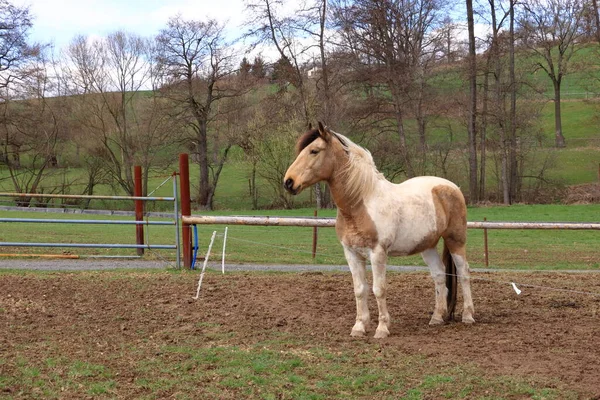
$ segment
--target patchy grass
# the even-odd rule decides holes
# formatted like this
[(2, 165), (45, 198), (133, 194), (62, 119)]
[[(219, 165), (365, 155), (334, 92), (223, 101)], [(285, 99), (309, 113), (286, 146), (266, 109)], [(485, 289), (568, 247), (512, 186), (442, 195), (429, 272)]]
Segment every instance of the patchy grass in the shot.
[[(0, 274), (3, 284), (0, 302), (9, 306), (0, 316), (0, 327), (5, 333), (0, 354), (0, 398), (56, 399), (61, 398), (105, 398), (336, 399), (361, 398), (405, 399), (486, 398), (579, 399), (579, 376), (561, 375), (556, 368), (544, 374), (509, 372), (515, 362), (523, 369), (527, 355), (514, 353), (513, 346), (523, 346), (522, 340), (532, 340), (540, 352), (546, 351), (536, 341), (557, 335), (554, 326), (562, 333), (570, 323), (564, 317), (572, 318), (575, 328), (591, 333), (597, 321), (590, 313), (598, 307), (591, 299), (578, 299), (575, 307), (547, 309), (547, 302), (560, 304), (561, 296), (546, 292), (533, 305), (530, 297), (520, 305), (520, 313), (503, 312), (514, 306), (515, 298), (490, 283), (479, 283), (476, 299), (483, 323), (468, 328), (458, 323), (434, 329), (426, 326), (431, 281), (427, 274), (390, 274), (390, 305), (395, 313), (394, 336), (382, 341), (347, 337), (353, 317), (351, 285), (347, 274), (308, 276), (293, 274), (209, 274), (200, 302), (187, 301), (197, 274), (165, 272), (118, 272)], [(570, 343), (557, 339), (556, 352), (568, 352), (569, 361), (561, 357), (562, 365), (574, 365), (575, 352), (595, 348), (584, 338), (573, 337)], [(481, 346), (496, 352), (503, 367), (484, 368), (491, 361)], [(555, 316), (557, 322), (539, 326), (531, 317), (538, 314)], [(573, 284), (574, 278), (538, 277), (547, 284)], [(559, 356), (551, 352), (538, 355), (542, 359)], [(587, 285), (597, 288), (598, 280), (593, 277)], [(586, 376), (588, 392), (590, 376), (589, 370)], [(427, 291), (419, 289), (427, 281)], [(528, 296), (539, 297), (530, 289)], [(537, 370), (533, 361), (527, 367)]]
[[(14, 374), (0, 376), (0, 391), (22, 398), (58, 398), (88, 396), (104, 398), (121, 397), (125, 393), (141, 398), (171, 397), (185, 399), (204, 397), (263, 399), (339, 399), (371, 397), (416, 399), (437, 398), (508, 398), (521, 397), (551, 399), (576, 398), (575, 394), (569, 391), (546, 387), (542, 382), (503, 376), (490, 376), (484, 371), (474, 366), (459, 364), (442, 365), (442, 374), (439, 366), (418, 355), (411, 355), (376, 344), (359, 343), (348, 348), (323, 348), (289, 335), (277, 335), (250, 345), (206, 345), (197, 339), (189, 338), (182, 344), (160, 346), (153, 356), (148, 357), (146, 348), (130, 346), (110, 358), (128, 360), (129, 371), (122, 370), (124, 365), (109, 367), (84, 361), (68, 356), (29, 359), (19, 358)], [(122, 380), (124, 374), (133, 377), (126, 385)]]

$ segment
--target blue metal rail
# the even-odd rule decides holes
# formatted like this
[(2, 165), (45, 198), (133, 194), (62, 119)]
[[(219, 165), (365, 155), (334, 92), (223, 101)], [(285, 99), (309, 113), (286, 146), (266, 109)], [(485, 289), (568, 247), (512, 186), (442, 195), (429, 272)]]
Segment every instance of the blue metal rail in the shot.
[(176, 225), (175, 221), (143, 221), (121, 220), (87, 220), (65, 219), (44, 219), (22, 218), (0, 218), (0, 222), (4, 222), (37, 223), (61, 223), (84, 224), (112, 224), (135, 225)]
[(83, 248), (126, 248), (135, 249), (139, 248), (150, 249), (177, 249), (177, 245), (150, 245), (146, 244), (142, 245), (134, 244), (99, 244), (77, 243), (45, 243), (23, 242), (0, 242), (0, 246), (11, 247), (50, 247), (55, 248), (60, 247)]

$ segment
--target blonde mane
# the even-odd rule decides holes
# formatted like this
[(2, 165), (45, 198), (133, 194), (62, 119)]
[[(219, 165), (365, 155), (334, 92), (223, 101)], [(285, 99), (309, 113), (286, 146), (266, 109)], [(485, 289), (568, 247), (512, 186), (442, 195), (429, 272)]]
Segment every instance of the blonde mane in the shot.
[(345, 136), (338, 133), (332, 132), (340, 141), (348, 156), (347, 161), (339, 171), (338, 175), (344, 182), (344, 186), (349, 203), (353, 205), (357, 204), (361, 199), (373, 193), (379, 180), (385, 179), (383, 175), (378, 171), (371, 154), (368, 150), (358, 145)]

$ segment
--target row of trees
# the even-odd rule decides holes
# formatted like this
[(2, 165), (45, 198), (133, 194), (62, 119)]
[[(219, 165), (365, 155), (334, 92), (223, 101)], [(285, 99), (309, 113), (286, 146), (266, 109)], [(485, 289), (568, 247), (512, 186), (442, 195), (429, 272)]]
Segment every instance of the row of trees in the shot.
[[(560, 119), (560, 86), (574, 52), (586, 43), (598, 46), (598, 10), (595, 1), (574, 0), (466, 1), (468, 37), (462, 41), (460, 22), (451, 20), (452, 10), (440, 0), (310, 0), (291, 10), (278, 0), (247, 0), (247, 24), (243, 43), (252, 50), (264, 45), (277, 54), (271, 61), (260, 55), (245, 58), (241, 42), (231, 42), (225, 26), (213, 20), (199, 20), (174, 17), (153, 39), (119, 31), (95, 41), (79, 35), (58, 55), (48, 46), (28, 44), (26, 35), (33, 23), (28, 9), (0, 0), (0, 109), (0, 162), (6, 165), (16, 192), (68, 191), (68, 174), (57, 188), (42, 185), (43, 180), (68, 152), (73, 162), (87, 170), (85, 193), (93, 193), (95, 185), (108, 182), (128, 193), (133, 193), (132, 165), (142, 165), (146, 182), (151, 171), (167, 168), (181, 148), (191, 152), (200, 169), (196, 199), (199, 207), (212, 208), (219, 177), (234, 145), (242, 149), (248, 168), (249, 190), (254, 206), (258, 206), (258, 177), (270, 182), (279, 206), (292, 206), (280, 183), (291, 156), (295, 137), (311, 122), (320, 119), (370, 148), (382, 170), (393, 180), (425, 174), (443, 175), (460, 182), (467, 169), (470, 202), (493, 198), (509, 203), (520, 200), (524, 180), (531, 176), (541, 179), (549, 159), (532, 156), (542, 140), (535, 121), (543, 103), (530, 77), (535, 70), (543, 71), (553, 83), (556, 120), (556, 147), (566, 146)], [(326, 187), (317, 187), (316, 196), (320, 207), (331, 203)], [(475, 38), (475, 20), (490, 28), (485, 37)]]

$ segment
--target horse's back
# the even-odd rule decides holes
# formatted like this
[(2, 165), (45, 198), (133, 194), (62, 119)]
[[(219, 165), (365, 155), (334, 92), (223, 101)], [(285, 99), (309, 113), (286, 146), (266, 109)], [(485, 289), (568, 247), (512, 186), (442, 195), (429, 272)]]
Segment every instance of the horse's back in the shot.
[(430, 189), (438, 186), (449, 187), (460, 191), (459, 187), (451, 181), (444, 178), (439, 177), (435, 176), (420, 176), (411, 178), (399, 184), (399, 188), (405, 190), (409, 188), (413, 190), (417, 189), (424, 190)]

